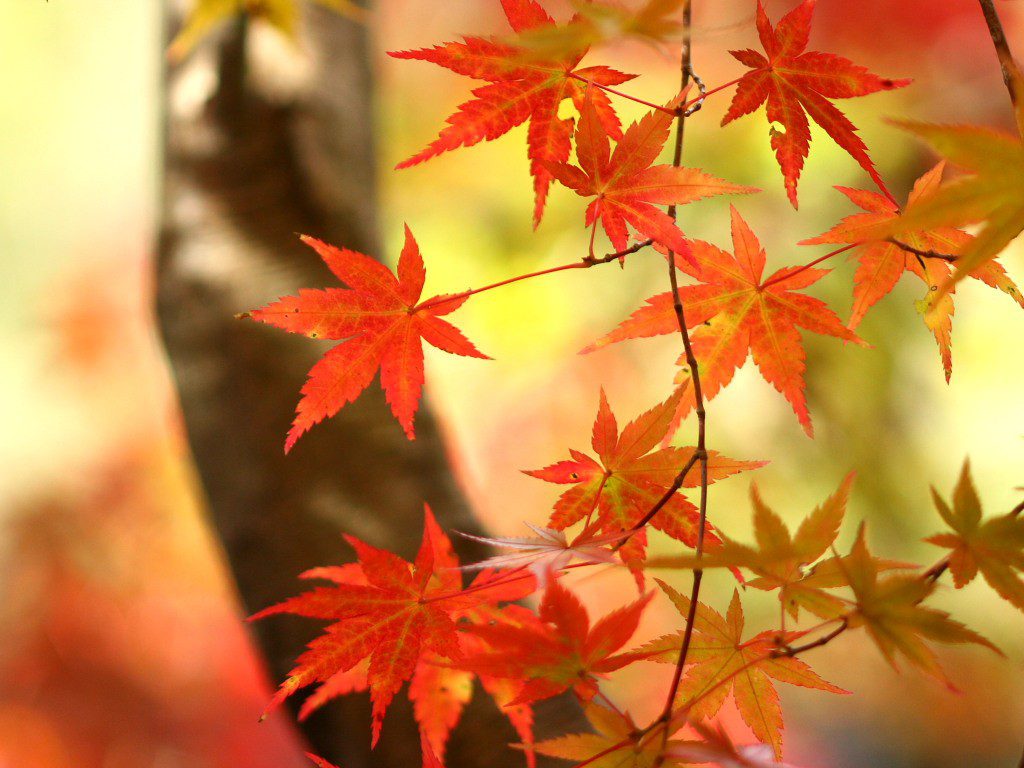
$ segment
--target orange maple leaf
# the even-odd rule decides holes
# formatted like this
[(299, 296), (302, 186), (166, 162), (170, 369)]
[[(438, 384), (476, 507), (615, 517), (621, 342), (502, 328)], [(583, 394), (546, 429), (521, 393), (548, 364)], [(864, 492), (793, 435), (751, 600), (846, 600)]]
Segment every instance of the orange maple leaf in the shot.
[(409, 439), (414, 439), (414, 421), (424, 380), (422, 340), (448, 353), (487, 359), (457, 328), (441, 318), (464, 304), (466, 295), (440, 296), (419, 302), (426, 274), (422, 257), (410, 229), (405, 227), (405, 243), (397, 266), (397, 277), (383, 265), (362, 253), (336, 247), (304, 235), (301, 240), (315, 249), (330, 269), (350, 289), (301, 290), (297, 296), (285, 297), (262, 308), (239, 315), (314, 338), (343, 339), (310, 370), (284, 450), (288, 453), (301, 435), (323, 419), (334, 415), (346, 404), (355, 400), (372, 380), (378, 369), (387, 401)]
[(797, 207), (797, 184), (810, 144), (809, 116), (840, 146), (858, 162), (884, 192), (888, 193), (869, 156), (865, 145), (856, 132), (856, 127), (828, 99), (862, 96), (907, 85), (912, 81), (881, 78), (841, 56), (813, 51), (806, 51), (816, 0), (805, 0), (780, 20), (773, 29), (762, 2), (757, 0), (756, 26), (765, 55), (750, 49), (729, 51), (735, 58), (752, 69), (741, 78), (731, 104), (722, 121), (722, 126), (756, 110), (765, 103), (772, 145), (784, 177), (787, 194), (793, 206)]
[[(653, 450), (666, 435), (680, 398), (678, 394), (642, 414), (619, 431), (616, 419), (602, 389), (598, 412), (593, 426), (592, 443), (597, 459), (576, 450), (569, 451), (571, 458), (525, 474), (548, 482), (573, 485), (556, 502), (550, 522), (551, 527), (559, 531), (585, 519), (589, 530), (592, 525), (611, 535), (630, 530), (662, 499), (684, 467), (691, 462), (695, 448), (669, 447)], [(692, 547), (696, 545), (699, 525), (698, 509), (680, 493), (674, 493), (650, 521), (653, 527)], [(763, 466), (765, 462), (732, 460), (711, 450), (708, 459), (709, 482)], [(634, 568), (643, 560), (646, 540), (645, 531), (641, 528), (619, 550), (624, 560)], [(692, 489), (700, 484), (698, 468), (694, 464), (681, 485)], [(711, 551), (720, 541), (709, 526), (706, 542)]]
[(519, 624), (500, 622), (473, 626), (469, 631), (484, 642), (486, 650), (467, 656), (456, 664), (484, 676), (517, 680), (521, 688), (513, 703), (527, 704), (551, 697), (570, 689), (585, 703), (598, 693), (597, 679), (630, 663), (635, 658), (621, 654), (615, 655), (636, 631), (643, 611), (653, 595), (649, 594), (605, 616), (592, 627), (585, 608), (574, 595), (555, 579), (547, 586), (539, 611), (539, 621)]
[[(517, 42), (473, 36), (432, 48), (388, 53), (395, 58), (427, 61), (468, 77), (489, 82), (473, 91), (473, 99), (463, 104), (447, 119), (448, 125), (429, 146), (395, 166), (400, 169), (410, 167), (447, 151), (495, 139), (528, 120), (527, 146), (535, 192), (534, 225), (540, 224), (551, 179), (545, 162), (562, 162), (569, 159), (573, 119), (558, 117), (560, 103), (569, 97), (580, 110), (585, 92), (598, 88), (588, 88), (588, 82), (613, 87), (636, 77), (602, 66), (576, 69), (587, 50), (586, 46), (554, 52), (551, 58), (530, 56), (530, 49)], [(501, 0), (505, 15), (514, 32), (526, 36), (557, 28), (554, 21), (535, 0)], [(621, 135), (620, 123), (606, 93), (599, 92), (590, 94), (605, 130), (614, 137)]]
[[(750, 353), (764, 378), (788, 399), (807, 435), (814, 435), (805, 397), (805, 355), (798, 328), (863, 344), (821, 300), (795, 292), (819, 281), (829, 270), (795, 267), (784, 268), (762, 281), (766, 258), (757, 238), (735, 208), (731, 208), (734, 255), (702, 241), (692, 241), (691, 246), (699, 267), (695, 268), (678, 259), (679, 266), (701, 283), (679, 288), (679, 297), (685, 306), (687, 325), (695, 329), (691, 334), (705, 399), (712, 399), (731, 379)], [(587, 352), (627, 339), (679, 333), (671, 292), (654, 296), (614, 330), (583, 351)], [(693, 396), (689, 384), (689, 372), (685, 367), (679, 380), (683, 391), (676, 416), (676, 423), (693, 408)]]
[(484, 572), (464, 591), (458, 562), (447, 539), (427, 507), (422, 544), (413, 564), (347, 535), (346, 540), (355, 549), (359, 564), (312, 570), (303, 576), (330, 579), (335, 585), (315, 589), (258, 612), (251, 620), (286, 613), (332, 621), (323, 634), (312, 641), (268, 706), (268, 711), (298, 690), (318, 682), (324, 684), (314, 695), (316, 703), (303, 710), (304, 716), (336, 695), (369, 687), (373, 709), (372, 743), (377, 744), (387, 707), (405, 682), (411, 679), (410, 696), (414, 703), (433, 695), (426, 707), (416, 707), (421, 726), (435, 752), (443, 750), (445, 739), (467, 700), (458, 691), (445, 691), (447, 714), (437, 718), (435, 710), (442, 705), (434, 693), (445, 688), (443, 681), (432, 685), (431, 678), (445, 673), (431, 671), (424, 666), (460, 658), (463, 653), (457, 622), (498, 603), (520, 599), (534, 590), (534, 581), (527, 573), (511, 578)]
[(754, 193), (759, 189), (730, 183), (696, 169), (663, 164), (654, 165), (669, 135), (674, 116), (669, 112), (655, 110), (627, 128), (612, 153), (608, 134), (589, 98), (584, 104), (576, 131), (576, 153), (579, 166), (548, 162), (544, 164), (560, 183), (584, 197), (596, 197), (586, 209), (585, 220), (587, 226), (595, 226), (599, 220), (616, 251), (626, 250), (629, 237), (627, 223), (642, 235), (685, 257), (689, 254), (689, 243), (670, 216), (655, 206), (685, 204), (716, 195)]
[[(951, 334), (954, 309), (952, 294), (937, 291), (949, 281), (952, 266), (949, 260), (921, 254), (932, 253), (954, 257), (970, 246), (974, 238), (961, 230), (950, 227), (938, 227), (904, 232), (897, 238), (878, 236), (888, 223), (897, 221), (901, 211), (891, 200), (875, 192), (835, 187), (866, 212), (847, 217), (827, 232), (817, 237), (802, 241), (802, 245), (829, 243), (859, 243), (859, 264), (854, 279), (854, 303), (848, 327), (855, 330), (870, 307), (891, 291), (905, 271), (914, 274), (927, 285), (927, 293), (916, 305), (938, 345), (947, 383), (952, 373)], [(970, 276), (1006, 293), (1024, 308), (1024, 297), (999, 263), (990, 259), (977, 267)], [(916, 180), (907, 202), (908, 209), (924, 205), (939, 191), (945, 163), (940, 163)]]

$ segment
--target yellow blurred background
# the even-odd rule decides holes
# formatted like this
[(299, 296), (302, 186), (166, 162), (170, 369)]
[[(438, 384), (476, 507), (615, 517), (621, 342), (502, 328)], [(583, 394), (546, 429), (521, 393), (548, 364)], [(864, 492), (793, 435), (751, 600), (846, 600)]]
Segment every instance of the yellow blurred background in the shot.
[[(204, 524), (169, 379), (152, 324), (151, 279), (159, 185), (162, 42), (160, 3), (131, 0), (0, 1), (0, 253), (4, 277), (0, 289), (0, 622), (0, 768), (279, 766), (303, 765), (294, 736), (282, 717), (255, 723), (270, 691), (248, 642), (216, 544)], [(786, 403), (749, 365), (709, 407), (710, 447), (737, 458), (770, 460), (768, 468), (713, 486), (710, 514), (717, 525), (740, 537), (749, 522), (749, 481), (790, 521), (805, 515), (852, 469), (858, 473), (850, 517), (868, 520), (874, 548), (885, 556), (931, 562), (940, 552), (918, 541), (939, 528), (927, 487), (948, 495), (964, 457), (969, 456), (987, 513), (1002, 513), (1019, 500), (1024, 477), (1024, 314), (1005, 296), (977, 284), (959, 288), (953, 335), (954, 377), (947, 387), (934, 344), (913, 306), (923, 287), (907, 279), (868, 316), (860, 331), (870, 351), (807, 334), (809, 399), (818, 437), (806, 439)], [(634, 258), (621, 270), (614, 265), (523, 282), (469, 302), (458, 323), (494, 363), (428, 354), (427, 398), (441, 415), (464, 487), (493, 532), (518, 534), (522, 520), (543, 523), (557, 491), (520, 473), (587, 446), (601, 385), (622, 423), (667, 395), (678, 350), (674, 338), (630, 342), (584, 357), (575, 353), (665, 286), (661, 260)], [(580, 201), (565, 190), (554, 190), (543, 225), (532, 232), (524, 131), (396, 173), (394, 164), (425, 145), (468, 92), (468, 81), (429, 65), (391, 60), (382, 52), (434, 44), (465, 32), (501, 31), (498, 3), (490, 0), (382, 0), (373, 17), (379, 78), (378, 115), (382, 222), (388, 260), (397, 257), (403, 221), (413, 227), (428, 264), (428, 293), (460, 290), (579, 258), (587, 249)], [(960, 593), (946, 587), (935, 602), (1001, 645), (1006, 660), (976, 648), (942, 653), (959, 695), (912, 671), (895, 674), (862, 635), (851, 634), (807, 661), (854, 696), (836, 697), (793, 689), (783, 691), (790, 759), (796, 766), (1013, 766), (1024, 742), (1024, 618), (978, 582)], [(886, 115), (1010, 126), (1010, 116), (994, 53), (974, 1), (821, 0), (812, 48), (844, 54), (886, 76), (916, 78), (908, 89), (843, 103), (898, 199), (934, 160), (921, 146), (880, 120)], [(685, 161), (732, 181), (763, 187), (763, 194), (734, 201), (768, 250), (769, 269), (809, 261), (825, 251), (794, 246), (853, 211), (831, 185), (869, 186), (856, 163), (817, 132), (801, 183), (801, 211), (788, 207), (760, 113), (720, 130), (728, 94), (714, 95), (688, 126)], [(711, 88), (739, 75), (741, 67), (724, 51), (753, 45), (752, 2), (697, 2), (695, 67)], [(673, 94), (678, 52), (629, 42), (591, 54), (593, 61), (644, 74), (628, 91), (658, 102)], [(708, 201), (683, 209), (681, 226), (692, 236), (728, 246), (727, 201)], [(649, 680), (664, 671), (643, 665), (609, 689), (643, 716), (661, 706)], [(834, 273), (811, 290), (847, 318), (854, 266), (836, 261)], [(627, 600), (629, 583), (598, 576), (578, 582), (593, 614), (608, 610), (610, 593)], [(770, 626), (773, 598), (747, 594), (748, 627)], [(647, 636), (676, 628), (674, 613), (660, 602), (641, 630)], [(1000, 3), (1013, 44), (1024, 50), (1024, 19), (1012, 3)], [(735, 582), (714, 576), (705, 599), (723, 611)], [(1024, 261), (1016, 244), (1002, 258), (1012, 277), (1024, 280)], [(694, 425), (687, 421), (676, 440), (690, 444)], [(624, 119), (642, 114), (619, 102)], [(773, 2), (773, 19), (791, 4)], [(548, 5), (566, 19), (566, 5)]]

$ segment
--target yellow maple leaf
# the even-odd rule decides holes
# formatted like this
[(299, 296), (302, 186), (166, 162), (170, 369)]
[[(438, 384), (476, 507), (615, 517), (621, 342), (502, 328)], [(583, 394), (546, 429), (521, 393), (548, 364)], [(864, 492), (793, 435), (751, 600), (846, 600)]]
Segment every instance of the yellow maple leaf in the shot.
[[(201, 38), (222, 22), (244, 13), (268, 23), (289, 39), (295, 40), (299, 18), (299, 0), (195, 0), (182, 28), (170, 45), (167, 55), (174, 61), (180, 61), (192, 50)], [(356, 20), (364, 19), (367, 11), (350, 0), (315, 0), (321, 5)]]

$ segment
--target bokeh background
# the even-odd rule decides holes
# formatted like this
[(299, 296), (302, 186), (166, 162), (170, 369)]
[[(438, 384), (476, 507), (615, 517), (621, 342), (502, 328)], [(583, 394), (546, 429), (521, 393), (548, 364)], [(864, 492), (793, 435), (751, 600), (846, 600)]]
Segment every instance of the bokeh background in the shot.
[[(5, 768), (152, 768), (300, 765), (299, 742), (282, 716), (256, 723), (270, 690), (249, 641), (189, 463), (174, 394), (152, 321), (151, 282), (159, 186), (163, 45), (161, 3), (124, 0), (49, 3), (0, 0), (0, 350), (0, 767)], [(935, 343), (912, 306), (924, 287), (907, 278), (860, 327), (870, 351), (807, 335), (808, 386), (817, 439), (805, 438), (787, 404), (749, 365), (709, 407), (710, 446), (729, 455), (772, 462), (761, 471), (713, 486), (711, 510), (716, 525), (740, 533), (749, 521), (748, 488), (752, 478), (781, 515), (797, 521), (852, 469), (859, 474), (843, 545), (852, 538), (854, 520), (867, 519), (874, 548), (887, 556), (931, 561), (941, 553), (918, 540), (939, 528), (927, 487), (948, 493), (967, 455), (988, 513), (1004, 512), (1019, 500), (1024, 477), (1024, 315), (1006, 296), (970, 283), (957, 292), (952, 383), (945, 385)], [(568, 447), (586, 447), (601, 385), (622, 422), (666, 396), (677, 351), (673, 339), (637, 341), (581, 358), (575, 353), (663, 286), (659, 259), (634, 258), (628, 265), (553, 276), (496, 291), (460, 310), (459, 324), (495, 361), (489, 364), (428, 353), (428, 399), (441, 416), (462, 484), (491, 530), (507, 535), (545, 519), (557, 491), (518, 472), (562, 457)], [(523, 132), (397, 173), (389, 169), (428, 141), (468, 92), (468, 81), (428, 65), (390, 60), (383, 51), (424, 46), (467, 32), (502, 31), (496, 1), (381, 0), (374, 15), (379, 83), (377, 115), (383, 234), (393, 261), (404, 221), (412, 226), (428, 261), (428, 291), (459, 290), (578, 258), (586, 249), (581, 203), (565, 190), (554, 190), (544, 224), (534, 233)], [(1007, 659), (974, 648), (941, 652), (959, 694), (912, 671), (896, 674), (860, 634), (851, 633), (808, 661), (853, 697), (783, 689), (789, 757), (796, 766), (1015, 766), (1024, 737), (1024, 618), (978, 583), (958, 593), (945, 586), (935, 602), (1001, 644)], [(886, 115), (1009, 126), (1011, 119), (994, 54), (974, 0), (820, 0), (812, 48), (842, 53), (886, 76), (916, 78), (908, 89), (844, 103), (898, 199), (934, 160), (925, 149), (881, 121)], [(761, 113), (720, 130), (727, 94), (713, 96), (688, 127), (686, 162), (765, 192), (736, 202), (769, 253), (769, 268), (807, 261), (825, 251), (794, 246), (853, 211), (831, 185), (869, 186), (857, 164), (818, 133), (801, 184), (801, 211), (788, 207)], [(741, 73), (725, 50), (754, 45), (752, 2), (697, 3), (695, 67), (711, 87)], [(644, 74), (629, 92), (663, 102), (675, 89), (677, 50), (629, 42), (592, 54), (593, 61)], [(664, 669), (643, 665), (609, 690), (642, 716), (658, 709)], [(682, 225), (693, 236), (728, 245), (727, 200), (684, 208)], [(629, 596), (629, 582), (604, 574), (577, 582), (593, 613)], [(853, 265), (836, 261), (834, 273), (812, 291), (848, 316)], [(661, 602), (640, 630), (646, 637), (675, 628), (678, 618)], [(745, 595), (750, 629), (772, 620), (771, 597)], [(1014, 3), (1000, 3), (1012, 44), (1024, 49), (1024, 18)], [(723, 611), (734, 583), (711, 577), (708, 601)], [(1024, 259), (1017, 244), (1002, 257), (1012, 276), (1024, 280)], [(281, 46), (281, 57), (302, 60), (302, 48)], [(688, 444), (694, 425), (686, 423), (677, 439)], [(771, 2), (774, 19), (792, 3)], [(621, 102), (624, 118), (640, 114)]]

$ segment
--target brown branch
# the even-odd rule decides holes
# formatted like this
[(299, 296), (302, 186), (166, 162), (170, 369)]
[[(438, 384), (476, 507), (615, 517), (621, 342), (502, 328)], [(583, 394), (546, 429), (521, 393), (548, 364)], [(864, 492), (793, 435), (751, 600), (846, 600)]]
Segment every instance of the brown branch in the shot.
[(1024, 80), (1019, 67), (1012, 54), (999, 17), (992, 0), (978, 0), (986, 21), (990, 35), (1000, 63), (1003, 79), (1009, 93), (1011, 104), (1013, 108), (1019, 133), (1024, 137)]
[(893, 244), (901, 249), (920, 257), (941, 260), (950, 263), (956, 263), (959, 256), (938, 252), (933, 250), (919, 249), (895, 238), (887, 238), (886, 242)]
[(840, 625), (833, 631), (815, 640), (799, 646), (787, 646), (773, 650), (770, 654), (771, 658), (792, 658), (803, 652), (826, 645), (834, 639), (845, 632), (849, 627), (849, 621), (848, 617), (842, 616)]
[(645, 527), (679, 490), (685, 481), (686, 476), (699, 459), (699, 452), (695, 451), (677, 475), (669, 487), (658, 501), (630, 530), (627, 536), (620, 541), (611, 550), (616, 551), (624, 545), (632, 535)]
[[(706, 414), (698, 364), (692, 346), (685, 317), (685, 310), (679, 294), (675, 260), (675, 254), (670, 251), (668, 259), (668, 270), (674, 308), (687, 361), (691, 374), (698, 427), (697, 445), (693, 456), (700, 462), (700, 483), (699, 524), (696, 551), (698, 559), (702, 556), (707, 525), (708, 473), (708, 457), (706, 445)], [(685, 666), (692, 638), (703, 573), (699, 567), (694, 572), (689, 608), (682, 643), (663, 712), (659, 720), (665, 725), (662, 737), (662, 754), (656, 762), (654, 768), (658, 768), (664, 760), (664, 748), (669, 736), (669, 724)], [(691, 27), (692, 5), (690, 0), (684, 0), (682, 15), (684, 33), (681, 56), (681, 92), (689, 85), (692, 72), (691, 47)], [(687, 111), (680, 108), (677, 120), (673, 164), (676, 168), (681, 166)], [(677, 207), (673, 204), (668, 211), (674, 222), (677, 218)]]

